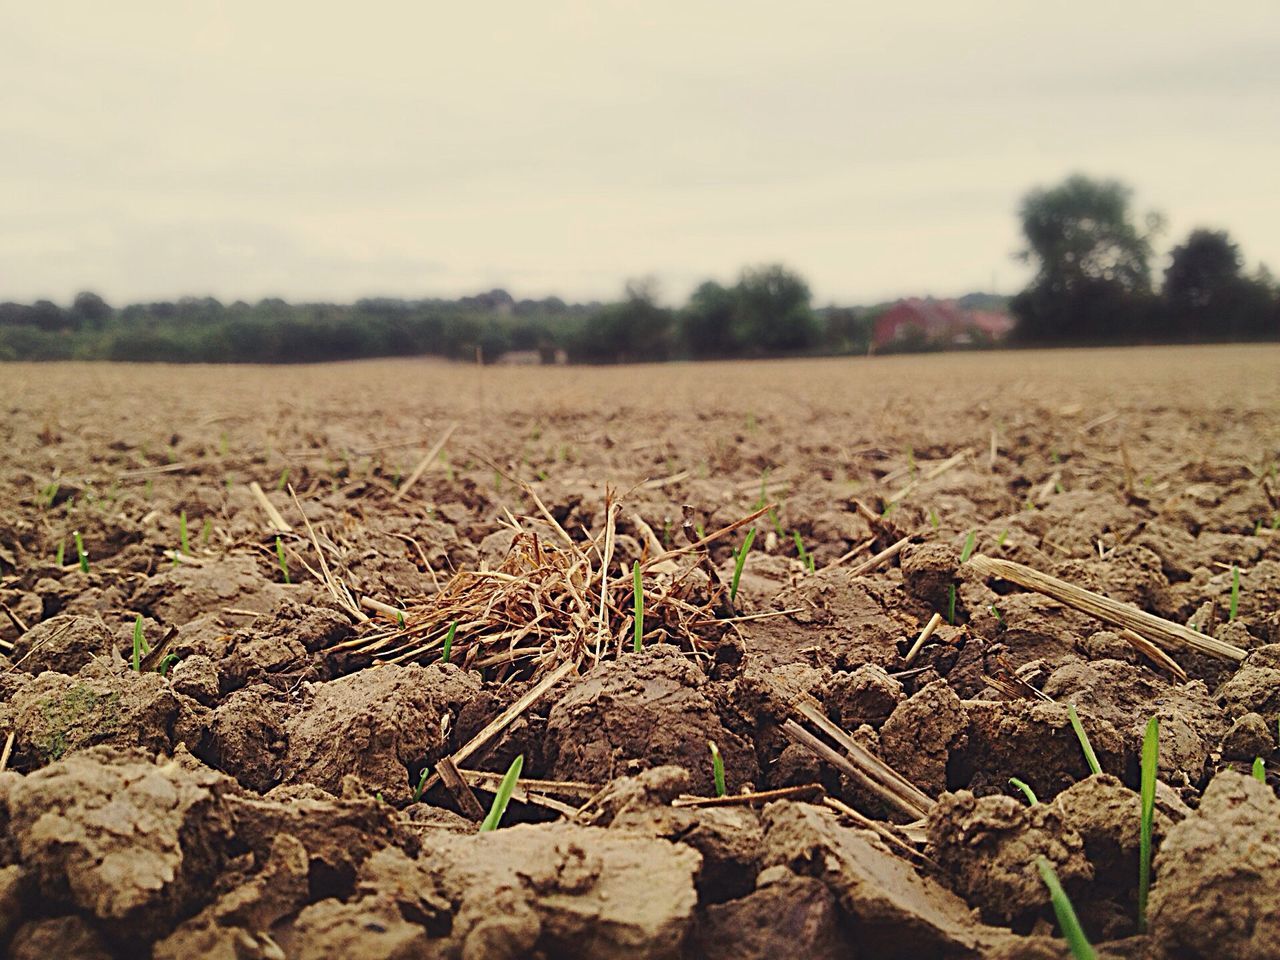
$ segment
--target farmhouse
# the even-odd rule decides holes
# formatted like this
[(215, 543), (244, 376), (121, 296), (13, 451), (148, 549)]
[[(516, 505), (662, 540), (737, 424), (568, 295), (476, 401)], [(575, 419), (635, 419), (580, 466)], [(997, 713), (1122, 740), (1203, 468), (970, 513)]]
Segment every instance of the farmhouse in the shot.
[(1001, 312), (968, 310), (949, 300), (912, 298), (900, 301), (880, 315), (875, 321), (872, 342), (872, 352), (981, 345), (999, 342), (1006, 338), (1014, 325), (1013, 318)]

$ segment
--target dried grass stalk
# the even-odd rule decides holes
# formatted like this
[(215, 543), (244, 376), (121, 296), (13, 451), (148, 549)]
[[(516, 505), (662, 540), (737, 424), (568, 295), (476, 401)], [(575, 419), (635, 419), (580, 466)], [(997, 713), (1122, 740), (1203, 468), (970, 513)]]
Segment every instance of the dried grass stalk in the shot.
[(1044, 595), (1074, 609), (1079, 610), (1120, 628), (1129, 630), (1161, 646), (1187, 649), (1238, 662), (1244, 659), (1246, 651), (1233, 645), (1102, 595), (1084, 589), (1019, 563), (978, 554), (968, 559), (968, 566), (982, 576), (999, 578)]

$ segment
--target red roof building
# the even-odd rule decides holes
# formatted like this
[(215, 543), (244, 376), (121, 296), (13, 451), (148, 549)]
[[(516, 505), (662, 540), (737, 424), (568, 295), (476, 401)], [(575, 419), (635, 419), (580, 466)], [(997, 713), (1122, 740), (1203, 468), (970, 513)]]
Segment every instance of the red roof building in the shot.
[(1005, 313), (966, 310), (953, 301), (912, 298), (900, 301), (880, 315), (874, 322), (872, 345), (873, 352), (891, 351), (895, 349), (945, 348), (999, 342), (1006, 338), (1014, 326), (1015, 320)]

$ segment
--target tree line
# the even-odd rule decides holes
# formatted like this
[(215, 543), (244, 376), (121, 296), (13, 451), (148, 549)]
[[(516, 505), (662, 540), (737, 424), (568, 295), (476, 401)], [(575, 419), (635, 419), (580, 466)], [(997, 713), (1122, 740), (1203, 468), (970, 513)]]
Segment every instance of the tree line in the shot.
[(455, 359), (493, 361), (514, 350), (534, 354), (541, 360), (601, 363), (786, 355), (865, 353), (870, 344), (873, 309), (813, 308), (810, 289), (801, 276), (778, 264), (744, 270), (734, 286), (705, 282), (680, 310), (660, 305), (652, 281), (631, 282), (618, 303), (569, 304), (557, 298), (517, 301), (502, 289), (456, 300), (364, 299), (351, 304), (291, 304), (279, 299), (225, 305), (213, 298), (191, 298), (114, 308), (96, 294), (84, 291), (66, 308), (45, 300), (30, 304), (0, 303), (0, 359), (97, 359), (150, 362), (308, 362), (388, 356), (433, 355)]
[[(572, 304), (557, 298), (516, 300), (502, 289), (459, 299), (363, 299), (351, 304), (288, 303), (280, 299), (224, 304), (211, 297), (113, 307), (97, 294), (83, 291), (66, 307), (44, 300), (29, 304), (0, 303), (0, 359), (283, 363), (416, 355), (491, 362), (514, 350), (549, 361), (602, 363), (779, 356), (863, 354), (872, 347), (875, 318), (889, 306), (815, 308), (807, 281), (783, 265), (746, 267), (731, 286), (707, 280), (678, 309), (661, 305), (653, 281), (632, 281), (617, 302)], [(1139, 224), (1129, 188), (1116, 181), (1074, 176), (1055, 186), (1030, 191), (1021, 202), (1019, 217), (1026, 245), (1018, 256), (1036, 268), (1029, 286), (1007, 303), (1017, 321), (1012, 340), (1026, 344), (1197, 342), (1280, 339), (1280, 298), (1275, 281), (1263, 266), (1249, 272), (1237, 243), (1224, 231), (1197, 229), (1173, 249), (1158, 289), (1152, 274), (1153, 244), (1163, 227), (1163, 217), (1149, 213)], [(924, 339), (906, 338), (896, 348), (926, 347)], [(1002, 300), (974, 294), (987, 310)]]

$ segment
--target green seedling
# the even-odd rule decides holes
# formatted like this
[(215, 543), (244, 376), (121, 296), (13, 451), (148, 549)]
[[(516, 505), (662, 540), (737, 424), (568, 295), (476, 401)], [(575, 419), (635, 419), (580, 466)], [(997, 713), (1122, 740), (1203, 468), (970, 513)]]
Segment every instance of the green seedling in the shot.
[(1141, 802), (1139, 875), (1137, 905), (1137, 921), (1139, 933), (1145, 933), (1148, 896), (1150, 887), (1153, 819), (1159, 746), (1159, 727), (1158, 718), (1153, 716), (1147, 725), (1142, 749), (1140, 790)]
[(441, 659), (442, 663), (450, 663), (451, 650), (456, 632), (458, 621), (455, 620), (450, 624), (443, 645)]
[(955, 583), (949, 585), (948, 594), (948, 607), (947, 622), (951, 625), (955, 625), (955, 615), (956, 599), (957, 593)]
[(425, 789), (426, 782), (429, 778), (429, 768), (424, 767), (417, 783), (414, 787), (411, 793), (411, 801), (414, 803), (420, 802)]
[(638, 562), (633, 562), (634, 635), (633, 650), (637, 653), (641, 652), (643, 645), (644, 623), (644, 598), (640, 566)]
[(734, 553), (735, 561), (734, 572), (731, 580), (730, 593), (730, 604), (734, 604), (738, 592), (741, 575), (749, 552), (756, 535), (756, 528), (752, 527), (747, 533), (741, 547)]
[(1076, 707), (1072, 704), (1068, 708), (1070, 723), (1079, 741), (1089, 767), (1093, 774), (1100, 774), (1102, 771), (1098, 760), (1076, 711)]
[(405, 619), (403, 611), (397, 609), (397, 622), (398, 626), (402, 631), (405, 627)]
[(161, 660), (157, 666), (157, 672), (163, 677), (167, 677), (169, 672), (181, 659), (179, 655), (175, 653), (167, 653)]
[(291, 581), (283, 544), (281, 539), (278, 535), (275, 539), (276, 554), (279, 566), (283, 576), (283, 582), (290, 585)]
[(1034, 806), (1038, 804), (1038, 799), (1030, 786), (1023, 781), (1017, 778), (1010, 778), (1009, 783), (1021, 791), (1028, 801), (1029, 805)]
[(704, 540), (706, 536), (705, 529), (702, 523), (695, 523), (694, 528), (699, 541)]
[(288, 483), (289, 473), (289, 468), (286, 466), (282, 471), (278, 479), (276, 486), (276, 491), (283, 491)]
[(1240, 577), (1239, 568), (1233, 564), (1232, 571), (1232, 581), (1229, 605), (1229, 611), (1228, 622), (1232, 622), (1236, 619), (1238, 611), (1240, 586)]
[(1096, 960), (1096, 954), (1085, 935), (1072, 905), (1061, 885), (1054, 869), (1045, 856), (1037, 856), (1036, 865), (1043, 881), (1049, 890), (1052, 904), (1058, 920), (1058, 924), (1075, 960)]
[(799, 531), (793, 531), (793, 539), (797, 549), (799, 557), (811, 574), (815, 571), (815, 566), (813, 558), (805, 548)]
[(55, 552), (55, 563), (59, 568), (63, 567), (65, 550), (65, 540), (60, 540), (57, 545)]
[(132, 652), (132, 668), (134, 672), (141, 673), (141, 660), (151, 652), (143, 634), (143, 618), (139, 613), (136, 617), (133, 631)]
[(880, 518), (885, 519), (889, 518), (890, 514), (896, 506), (896, 501), (889, 501), (884, 507)]
[(989, 610), (993, 615), (1001, 626), (1003, 626), (1004, 622), (1001, 614), (997, 607), (994, 604), (989, 606)]
[(963, 564), (972, 556), (976, 543), (976, 531), (971, 530), (967, 536), (960, 555), (960, 563)]
[(1262, 528), (1262, 519), (1260, 518), (1255, 522), (1255, 526), (1252, 535), (1255, 537), (1259, 536)]
[(180, 541), (179, 548), (182, 555), (191, 555), (189, 539), (187, 517), (185, 511), (181, 511), (179, 521), (179, 537)]
[(935, 509), (930, 508), (929, 513), (929, 521), (933, 530), (937, 531), (940, 526), (940, 519)]
[(73, 533), (73, 539), (76, 547), (79, 567), (82, 572), (87, 574), (89, 571), (89, 562), (87, 553), (85, 549), (82, 537), (78, 530)]
[(1262, 757), (1256, 757), (1253, 763), (1252, 772), (1254, 779), (1261, 783), (1265, 784), (1266, 780), (1265, 775), (1265, 763)]
[(206, 517), (202, 524), (199, 540), (202, 546), (207, 548), (210, 541), (213, 529), (211, 519)]
[(776, 510), (772, 509), (768, 512), (768, 516), (776, 533), (780, 540), (786, 538), (785, 530), (782, 525)]
[(500, 784), (488, 814), (479, 828), (479, 832), (490, 832), (497, 828), (505, 812), (523, 767), (523, 754), (515, 758)]
[(708, 741), (709, 748), (712, 760), (714, 786), (716, 797), (724, 797), (727, 792), (723, 759), (714, 741)]
[(57, 481), (53, 481), (41, 489), (40, 494), (39, 501), (43, 507), (47, 509), (52, 507), (60, 488), (60, 486)]

